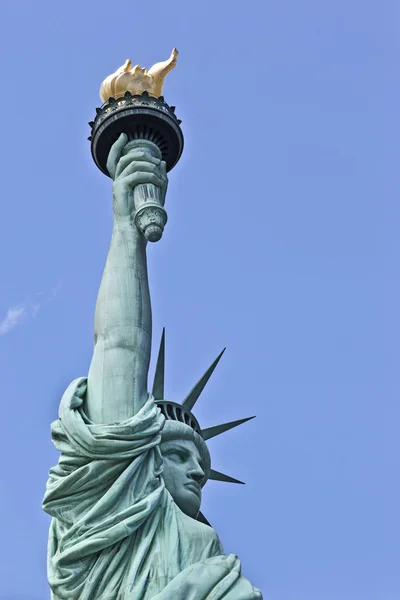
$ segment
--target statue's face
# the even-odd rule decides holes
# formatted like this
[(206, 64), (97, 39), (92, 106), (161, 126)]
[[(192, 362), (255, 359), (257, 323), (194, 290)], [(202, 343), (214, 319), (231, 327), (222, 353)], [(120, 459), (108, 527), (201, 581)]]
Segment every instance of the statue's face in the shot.
[(201, 488), (205, 475), (200, 454), (195, 444), (192, 440), (184, 440), (176, 439), (166, 441), (161, 444), (161, 450), (164, 461), (164, 465), (163, 478), (167, 489), (178, 506), (184, 513), (191, 517), (196, 518), (200, 509), (202, 492)]

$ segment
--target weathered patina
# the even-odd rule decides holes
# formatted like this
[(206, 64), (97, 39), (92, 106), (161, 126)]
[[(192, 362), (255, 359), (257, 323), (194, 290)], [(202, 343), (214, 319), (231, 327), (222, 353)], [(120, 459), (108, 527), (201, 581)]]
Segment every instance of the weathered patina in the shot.
[(147, 241), (136, 215), (144, 202), (137, 189), (155, 188), (157, 202), (164, 207), (167, 186), (166, 164), (147, 142), (142, 145), (130, 142), (124, 133), (112, 146), (106, 167), (113, 180), (113, 200), (114, 222), (111, 242), (96, 305), (94, 350), (88, 376), (71, 382), (61, 401), (58, 420), (52, 424), (52, 440), (61, 454), (58, 465), (51, 469), (43, 506), (52, 517), (48, 553), (48, 577), (53, 600), (257, 600), (263, 597), (242, 574), (239, 559), (233, 555), (225, 555), (218, 536), (200, 512), (202, 487), (210, 477), (224, 481), (237, 481), (212, 469), (206, 440), (242, 423), (245, 419), (202, 430), (191, 411), (220, 357), (211, 366), (182, 403), (168, 403), (164, 398), (164, 335), (162, 339), (152, 393), (147, 386), (152, 336), (152, 319), (146, 257)]

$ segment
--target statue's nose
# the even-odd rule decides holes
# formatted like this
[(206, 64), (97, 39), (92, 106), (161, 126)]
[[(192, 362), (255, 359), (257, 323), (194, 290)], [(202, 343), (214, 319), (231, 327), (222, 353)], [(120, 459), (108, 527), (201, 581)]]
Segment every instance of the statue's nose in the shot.
[(201, 465), (197, 465), (189, 471), (188, 475), (190, 478), (198, 483), (201, 483), (205, 476), (204, 472), (200, 466)]

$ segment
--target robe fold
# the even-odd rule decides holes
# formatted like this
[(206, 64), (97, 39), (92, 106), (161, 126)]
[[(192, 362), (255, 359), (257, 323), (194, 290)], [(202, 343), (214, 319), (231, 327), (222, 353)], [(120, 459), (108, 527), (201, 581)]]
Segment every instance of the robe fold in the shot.
[(151, 396), (139, 412), (129, 420), (116, 424), (98, 425), (90, 421), (85, 413), (86, 378), (80, 378), (71, 383), (61, 400), (58, 420), (52, 424), (52, 441), (61, 453), (59, 464), (51, 469), (43, 504), (44, 510), (52, 516), (48, 548), (48, 577), (53, 600), (262, 600), (262, 594), (242, 576), (239, 558), (233, 555), (225, 555), (217, 534), (212, 528), (186, 515), (179, 509), (166, 489), (162, 477), (161, 432), (164, 425), (164, 418)]

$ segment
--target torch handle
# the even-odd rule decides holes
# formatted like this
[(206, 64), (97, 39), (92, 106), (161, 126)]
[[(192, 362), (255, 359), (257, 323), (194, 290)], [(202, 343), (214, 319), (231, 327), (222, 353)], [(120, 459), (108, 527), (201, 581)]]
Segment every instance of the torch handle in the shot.
[[(159, 240), (162, 236), (165, 225), (167, 221), (167, 214), (162, 204), (161, 190), (155, 185), (151, 183), (139, 184), (133, 189), (133, 196), (135, 208), (134, 220), (137, 227), (148, 241), (154, 242)], [(141, 139), (137, 139), (128, 143), (124, 153), (139, 149), (161, 160), (162, 156), (161, 152), (157, 145), (148, 140)]]
[(161, 192), (159, 188), (150, 182), (149, 184), (139, 184), (133, 189), (135, 209), (135, 221), (136, 225), (148, 241), (155, 242), (161, 239), (165, 225), (167, 221), (167, 214), (161, 203)]

